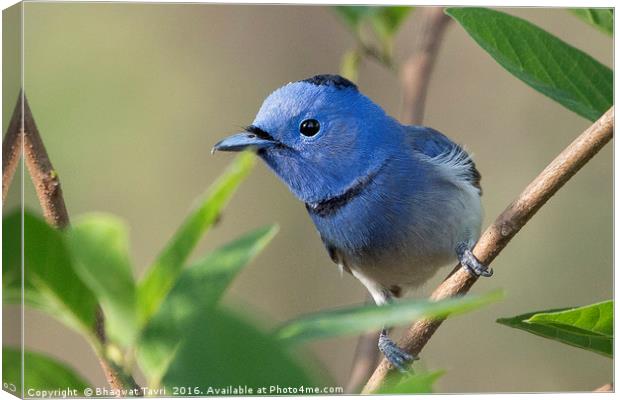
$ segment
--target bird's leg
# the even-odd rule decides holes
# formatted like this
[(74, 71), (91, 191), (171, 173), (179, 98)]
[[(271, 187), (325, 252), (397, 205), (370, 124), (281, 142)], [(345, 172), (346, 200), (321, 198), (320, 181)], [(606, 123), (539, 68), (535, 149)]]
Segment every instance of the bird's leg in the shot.
[[(381, 352), (392, 365), (400, 371), (405, 373), (410, 363), (419, 357), (410, 354), (398, 346), (388, 335), (385, 325), (381, 331), (378, 342), (378, 347)], [(368, 278), (357, 269), (351, 269), (351, 273), (367, 288), (376, 304), (379, 307), (393, 302), (393, 293), (389, 290), (378, 283)]]
[(456, 251), (459, 261), (464, 268), (473, 276), (477, 277), (481, 276), (485, 277), (489, 277), (493, 275), (493, 270), (480, 262), (473, 254), (470, 248), (471, 246), (465, 242), (461, 242), (456, 246)]
[[(378, 342), (378, 348), (390, 363), (402, 373), (406, 373), (411, 363), (415, 360), (419, 359), (418, 357), (410, 354), (400, 347), (388, 336), (388, 332), (385, 326), (381, 330)], [(390, 304), (393, 300), (392, 295), (387, 290), (382, 290), (381, 296), (374, 296), (378, 306), (381, 306), (385, 304)]]
[(379, 348), (388, 361), (402, 373), (406, 373), (408, 368), (411, 363), (419, 358), (410, 354), (398, 346), (388, 335), (386, 328), (384, 327), (381, 331), (379, 338), (378, 345)]

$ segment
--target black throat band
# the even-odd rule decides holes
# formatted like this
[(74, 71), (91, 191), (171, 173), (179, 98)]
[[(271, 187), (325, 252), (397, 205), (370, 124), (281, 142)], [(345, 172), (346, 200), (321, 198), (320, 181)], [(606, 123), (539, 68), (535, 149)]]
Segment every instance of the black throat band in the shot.
[(322, 217), (326, 217), (333, 214), (346, 205), (352, 200), (361, 194), (373, 181), (389, 161), (387, 159), (381, 166), (363, 178), (356, 181), (341, 194), (321, 201), (316, 203), (305, 203), (306, 208), (309, 213), (315, 215)]

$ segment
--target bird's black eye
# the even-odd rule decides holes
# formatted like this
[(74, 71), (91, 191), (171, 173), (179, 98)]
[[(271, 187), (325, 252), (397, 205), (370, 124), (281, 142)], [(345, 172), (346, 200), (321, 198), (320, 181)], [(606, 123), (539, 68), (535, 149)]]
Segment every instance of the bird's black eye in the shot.
[(305, 136), (311, 137), (315, 135), (319, 132), (320, 128), (320, 122), (315, 119), (307, 119), (302, 122), (299, 129), (300, 133)]

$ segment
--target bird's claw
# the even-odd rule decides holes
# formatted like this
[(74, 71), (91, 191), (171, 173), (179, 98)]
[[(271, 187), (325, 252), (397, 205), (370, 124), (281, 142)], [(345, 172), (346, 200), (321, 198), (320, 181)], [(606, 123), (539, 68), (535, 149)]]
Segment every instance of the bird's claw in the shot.
[(479, 277), (481, 276), (486, 277), (491, 277), (493, 274), (493, 269), (488, 267), (480, 262), (473, 254), (471, 250), (467, 247), (461, 246), (457, 251), (460, 263), (472, 276)]
[(410, 354), (396, 345), (386, 334), (382, 332), (379, 338), (378, 346), (380, 350), (384, 355), (388, 361), (402, 373), (407, 373), (407, 370), (412, 362), (419, 359), (418, 357)]

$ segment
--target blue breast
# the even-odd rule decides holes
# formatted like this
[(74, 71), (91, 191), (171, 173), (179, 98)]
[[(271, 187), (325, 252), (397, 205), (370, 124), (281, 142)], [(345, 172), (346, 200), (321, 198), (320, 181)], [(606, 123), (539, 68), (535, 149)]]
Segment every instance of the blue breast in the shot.
[(323, 204), (307, 206), (308, 211), (326, 246), (350, 254), (362, 256), (384, 251), (407, 239), (416, 218), (416, 210), (415, 203), (432, 182), (425, 177), (428, 173), (423, 166), (416, 165), (413, 159), (406, 157), (392, 158), (376, 175), (364, 180), (342, 195)]

